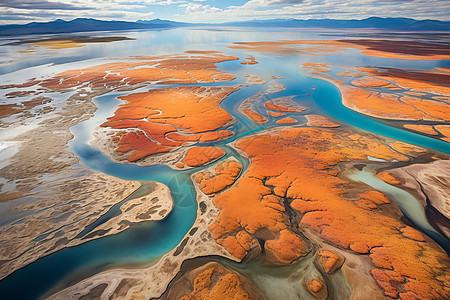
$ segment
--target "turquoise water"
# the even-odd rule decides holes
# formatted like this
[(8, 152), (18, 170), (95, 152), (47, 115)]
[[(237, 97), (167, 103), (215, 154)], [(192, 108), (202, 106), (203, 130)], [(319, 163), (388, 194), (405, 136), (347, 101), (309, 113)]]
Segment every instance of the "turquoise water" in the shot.
[(373, 172), (364, 169), (348, 176), (351, 180), (362, 182), (387, 195), (393, 200), (394, 200), (404, 215), (422, 231), (439, 243), (444, 248), (447, 253), (450, 253), (450, 244), (447, 239), (435, 230), (429, 223), (426, 216), (424, 208), (420, 202), (409, 193), (392, 185), (387, 184), (376, 176), (375, 176)]
[(409, 143), (436, 150), (450, 155), (450, 143), (414, 133), (391, 126), (388, 125), (377, 120), (354, 111), (344, 106), (341, 101), (330, 101), (330, 99), (341, 99), (342, 95), (337, 87), (330, 83), (326, 82), (322, 88), (317, 90), (314, 96), (314, 100), (323, 108), (326, 113), (335, 118), (342, 120), (346, 123), (367, 131)]
[[(117, 97), (130, 92), (114, 93), (95, 98), (95, 102), (99, 108), (94, 117), (73, 127), (72, 131), (76, 137), (70, 142), (70, 148), (80, 159), (83, 164), (94, 170), (129, 180), (152, 181), (162, 182), (170, 188), (174, 202), (174, 208), (167, 218), (161, 221), (133, 224), (131, 228), (117, 235), (105, 237), (59, 251), (41, 259), (15, 272), (0, 282), (0, 293), (8, 298), (23, 299), (36, 299), (56, 286), (63, 286), (108, 269), (121, 266), (136, 266), (148, 264), (174, 248), (182, 239), (192, 226), (195, 220), (197, 208), (195, 191), (189, 176), (202, 168), (180, 171), (175, 171), (164, 165), (145, 167), (115, 163), (96, 149), (89, 145), (92, 130), (111, 115), (120, 102)], [(294, 95), (297, 102), (310, 108), (306, 113), (319, 113), (328, 115), (336, 122), (378, 134), (440, 151), (446, 153), (450, 153), (450, 144), (441, 141), (396, 128), (353, 111), (342, 105), (340, 91), (333, 85), (325, 81), (307, 77), (302, 73), (298, 65), (303, 62), (318, 61), (336, 65), (363, 65), (370, 64), (395, 67), (411, 67), (411, 61), (404, 61), (342, 54), (330, 54), (325, 57), (265, 55), (253, 53), (261, 63), (251, 66), (243, 66), (235, 61), (218, 64), (221, 70), (235, 74), (239, 78), (233, 81), (223, 83), (201, 84), (205, 86), (233, 86), (244, 83), (246, 73), (257, 74), (269, 81), (268, 76), (273, 75), (286, 77), (276, 82), (285, 84), (286, 90), (268, 95), (268, 98)], [(258, 33), (235, 31), (227, 32), (200, 30), (179, 29), (166, 31), (133, 32), (129, 35), (139, 38), (135, 41), (128, 41), (98, 45), (89, 45), (81, 49), (66, 49), (57, 57), (38, 56), (0, 67), (2, 73), (49, 62), (60, 63), (70, 63), (96, 58), (145, 54), (177, 53), (189, 49), (217, 49), (233, 54), (226, 46), (236, 41), (325, 38), (310, 32), (295, 32), (289, 31), (278, 34), (263, 32)], [(227, 128), (236, 132), (235, 136), (226, 141), (211, 144), (224, 148), (227, 153), (226, 157), (234, 156), (243, 163), (245, 169), (250, 162), (226, 144), (237, 138), (275, 126), (273, 121), (261, 126), (254, 123), (238, 112), (239, 104), (248, 97), (266, 88), (263, 86), (243, 87), (223, 101), (221, 106), (236, 118), (236, 122)], [(431, 68), (446, 62), (420, 62), (414, 62), (416, 68)], [(265, 111), (261, 105), (257, 105), (257, 110), (267, 116)], [(415, 207), (406, 207), (405, 212), (417, 210)], [(247, 53), (239, 52), (239, 56), (245, 57)], [(68, 68), (64, 64), (60, 68)], [(290, 116), (297, 118), (302, 118), (295, 115)], [(20, 288), (27, 285), (27, 289)]]

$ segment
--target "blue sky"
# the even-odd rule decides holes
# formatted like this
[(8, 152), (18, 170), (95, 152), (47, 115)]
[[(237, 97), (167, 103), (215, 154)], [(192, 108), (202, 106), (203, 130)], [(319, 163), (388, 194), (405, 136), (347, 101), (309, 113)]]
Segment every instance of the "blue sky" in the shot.
[(318, 19), (328, 18), (339, 19), (360, 19), (372, 16), (387, 17), (408, 17), (418, 19), (427, 19), (450, 20), (450, 0), (358, 0), (354, 1), (336, 0), (198, 0), (59, 0), (0, 0), (0, 23), (4, 24), (52, 21), (59, 18), (69, 20), (79, 17), (92, 18), (107, 20), (118, 20), (135, 21), (139, 19), (147, 20), (157, 18), (189, 22), (218, 22), (281, 18)]

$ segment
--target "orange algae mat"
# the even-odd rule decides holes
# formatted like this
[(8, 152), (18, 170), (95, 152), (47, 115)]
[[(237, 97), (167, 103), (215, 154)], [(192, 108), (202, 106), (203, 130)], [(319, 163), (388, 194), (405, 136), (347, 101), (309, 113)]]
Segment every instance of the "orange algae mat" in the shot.
[(450, 59), (450, 51), (447, 45), (438, 43), (427, 43), (415, 41), (397, 40), (361, 39), (347, 39), (343, 40), (297, 40), (275, 41), (247, 42), (240, 42), (228, 47), (232, 49), (243, 49), (258, 52), (280, 54), (294, 54), (323, 55), (323, 53), (341, 52), (351, 48), (357, 48), (364, 54), (370, 56), (391, 58), (404, 59), (435, 60), (446, 60)]
[(193, 291), (189, 294), (182, 296), (180, 300), (202, 299), (219, 300), (249, 299), (251, 299), (250, 295), (245, 289), (242, 283), (237, 275), (233, 273), (228, 273), (221, 268), (211, 267), (198, 274), (192, 280)]
[(237, 161), (226, 161), (217, 165), (214, 170), (214, 175), (210, 172), (200, 172), (196, 175), (195, 180), (199, 185), (200, 190), (205, 194), (211, 197), (220, 192), (224, 190), (228, 187), (232, 185), (241, 172), (242, 168), (242, 164)]
[(268, 121), (266, 117), (260, 114), (250, 107), (246, 107), (242, 109), (242, 112), (246, 115), (252, 120), (256, 123), (261, 125), (267, 123)]
[(182, 161), (186, 165), (192, 167), (196, 167), (204, 165), (216, 160), (225, 155), (227, 153), (223, 149), (216, 147), (193, 147), (188, 150), (185, 156)]
[(275, 117), (282, 117), (286, 115), (285, 113), (276, 112), (268, 110), (267, 111), (267, 112), (270, 116)]
[(357, 70), (372, 76), (374, 79), (391, 81), (405, 89), (411, 89), (411, 91), (420, 92), (426, 92), (446, 95), (450, 95), (450, 74), (443, 74), (440, 72), (432, 70), (431, 71), (423, 70), (388, 68), (358, 68)]
[(147, 83), (168, 84), (182, 84), (205, 83), (234, 80), (236, 76), (229, 74), (225, 74), (216, 68), (216, 64), (221, 62), (240, 59), (238, 57), (215, 54), (210, 56), (179, 57), (173, 58), (169, 56), (151, 57), (132, 57), (128, 62), (115, 62), (93, 66), (82, 69), (70, 70), (62, 72), (49, 79), (41, 80), (37, 80), (33, 79), (24, 84), (4, 86), (0, 88), (21, 87), (30, 86), (38, 84), (43, 87), (54, 90), (72, 88), (90, 84), (94, 87), (98, 87), (115, 88), (121, 86)]
[(187, 143), (197, 141), (203, 142), (214, 141), (229, 137), (232, 133), (227, 130), (214, 131), (232, 122), (232, 118), (225, 110), (219, 107), (220, 101), (239, 88), (233, 87), (211, 87), (207, 88), (196, 86), (156, 89), (141, 93), (137, 93), (121, 97), (126, 102), (117, 109), (114, 116), (100, 126), (116, 129), (139, 130), (138, 132), (126, 132), (120, 137), (118, 152), (131, 152), (128, 157), (128, 161), (135, 161), (150, 155), (170, 151)]
[[(343, 104), (348, 107), (359, 112), (375, 117), (390, 119), (409, 120), (421, 120), (446, 122), (450, 121), (450, 105), (442, 101), (418, 98), (407, 95), (403, 96), (386, 92), (376, 91), (366, 88), (369, 87), (379, 87), (379, 84), (366, 84), (364, 88), (352, 86), (330, 76), (319, 74), (317, 77), (330, 81), (338, 86), (343, 96)], [(390, 75), (381, 75), (377, 70), (369, 69), (357, 69), (360, 71), (364, 71), (376, 77), (370, 79), (370, 83), (374, 80), (389, 80), (400, 86), (399, 90), (404, 90), (401, 88), (413, 88), (417, 91), (444, 93), (450, 93), (450, 88), (438, 84), (429, 82), (430, 79), (422, 79), (419, 75), (426, 75), (420, 73), (416, 76), (412, 77), (401, 70), (391, 71), (396, 76)], [(434, 78), (433, 74), (428, 74), (430, 78)]]
[[(441, 122), (450, 122), (450, 104), (446, 101), (450, 92), (450, 75), (441, 71), (388, 68), (355, 68), (362, 74), (371, 75), (358, 78), (347, 84), (331, 76), (318, 72), (312, 73), (311, 76), (329, 81), (338, 86), (343, 96), (342, 103), (349, 108), (367, 115), (379, 118), (408, 121), (432, 121), (431, 125), (417, 124), (402, 124), (405, 128), (429, 135), (433, 135), (445, 141), (450, 142), (450, 132), (444, 130), (440, 132), (436, 126), (450, 126)], [(310, 68), (317, 64), (305, 62), (304, 67)], [(433, 99), (422, 97), (428, 93), (434, 94)], [(345, 72), (355, 72), (350, 69)], [(390, 92), (396, 90), (396, 94)]]
[(443, 135), (444, 135), (444, 138), (441, 138), (445, 141), (450, 142), (450, 125), (436, 125), (435, 128), (437, 130)]
[(428, 134), (433, 135), (437, 135), (438, 133), (434, 130), (432, 126), (428, 125), (410, 124), (405, 124), (404, 127), (412, 130), (417, 131)]
[(276, 121), (277, 124), (293, 124), (298, 123), (298, 120), (295, 119), (290, 117), (286, 117), (282, 119)]
[[(213, 199), (215, 206), (222, 211), (210, 228), (218, 243), (226, 247), (229, 252), (242, 260), (250, 250), (259, 246), (257, 239), (262, 240), (267, 253), (281, 263), (288, 263), (308, 253), (309, 247), (301, 233), (293, 232), (286, 210), (286, 205), (290, 206), (300, 218), (300, 227), (308, 228), (329, 242), (359, 254), (368, 254), (373, 264), (372, 275), (388, 296), (404, 299), (442, 299), (450, 296), (448, 267), (450, 263), (448, 256), (436, 245), (427, 238), (427, 243), (421, 233), (399, 221), (393, 216), (390, 201), (382, 193), (371, 190), (361, 193), (356, 200), (348, 200), (343, 196), (347, 191), (341, 187), (348, 185), (348, 181), (338, 177), (337, 163), (354, 160), (365, 160), (369, 156), (387, 160), (409, 161), (407, 157), (393, 150), (372, 135), (334, 129), (292, 128), (239, 140), (236, 145), (251, 159), (251, 164), (245, 174), (230, 188)], [(408, 155), (412, 149), (407, 147), (402, 150)]]
[(268, 109), (280, 112), (285, 112), (300, 113), (306, 110), (306, 108), (301, 106), (295, 102), (291, 99), (293, 97), (282, 97), (278, 98), (272, 99), (264, 103), (264, 106)]
[(325, 127), (330, 127), (330, 128), (334, 127), (338, 127), (341, 126), (333, 122), (327, 118), (323, 116), (319, 115), (306, 115), (305, 118), (306, 118), (308, 122), (307, 123), (308, 126)]

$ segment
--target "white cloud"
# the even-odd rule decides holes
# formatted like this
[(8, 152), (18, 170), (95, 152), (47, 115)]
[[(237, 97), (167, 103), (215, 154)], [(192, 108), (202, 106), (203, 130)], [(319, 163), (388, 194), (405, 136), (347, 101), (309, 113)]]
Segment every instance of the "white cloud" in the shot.
[(194, 3), (191, 3), (187, 4), (182, 4), (178, 6), (186, 8), (185, 9), (185, 13), (191, 15), (196, 14), (194, 15), (200, 14), (200, 15), (212, 13), (219, 13), (223, 11), (222, 9), (209, 5), (205, 5)]
[[(251, 0), (241, 6), (230, 6), (226, 9), (214, 11), (215, 10), (203, 11), (199, 9), (195, 11), (187, 10), (181, 20), (191, 22), (216, 22), (239, 21), (258, 19), (293, 18), (302, 19), (321, 19), (325, 18), (338, 19), (361, 19), (373, 16), (384, 17), (406, 17), (418, 19), (431, 19), (450, 20), (450, 1), (446, 0), (436, 0), (432, 1), (420, 0), (407, 1), (397, 0), (357, 0), (353, 1), (339, 0), (305, 0), (301, 1), (283, 0)], [(281, 3), (288, 4), (290, 5), (281, 5)]]
[(86, 18), (97, 18), (105, 20), (119, 20), (134, 21), (138, 19), (147, 19), (154, 15), (153, 10), (147, 6), (151, 5), (162, 6), (183, 2), (179, 0), (75, 0), (10, 0), (4, 1), (0, 0), (0, 24), (25, 23), (34, 21), (39, 22), (51, 21), (59, 18), (69, 20), (79, 17)]
[(48, 22), (60, 18), (66, 20), (71, 20), (78, 17), (99, 19), (104, 20), (124, 20), (133, 21), (139, 19), (148, 19), (152, 17), (154, 13), (152, 12), (137, 12), (125, 10), (117, 10), (99, 9), (83, 10), (83, 14), (80, 16), (78, 9), (75, 13), (73, 10), (51, 10), (51, 11), (44, 9), (23, 9), (5, 8), (0, 11), (0, 24), (26, 23), (33, 22)]
[(225, 3), (230, 3), (228, 7), (217, 8), (211, 3), (219, 3), (208, 0), (0, 0), (0, 23), (11, 23), (16, 15), (16, 22), (21, 23), (33, 21), (49, 21), (57, 18), (72, 19), (78, 17), (90, 17), (105, 16), (103, 18), (127, 20), (146, 19), (155, 11), (154, 17), (173, 19), (188, 22), (213, 22), (242, 21), (256, 19), (292, 18), (305, 19), (319, 19), (323, 18), (346, 19), (360, 19), (372, 16), (385, 17), (407, 17), (419, 19), (431, 19), (450, 20), (450, 0), (355, 0), (351, 1), (343, 0), (249, 0), (241, 6), (232, 6), (232, 1), (221, 1), (221, 6)]
[(303, 0), (251, 0), (246, 3), (245, 3), (243, 7), (250, 8), (257, 8), (273, 6), (278, 5), (291, 5), (298, 4), (304, 2)]

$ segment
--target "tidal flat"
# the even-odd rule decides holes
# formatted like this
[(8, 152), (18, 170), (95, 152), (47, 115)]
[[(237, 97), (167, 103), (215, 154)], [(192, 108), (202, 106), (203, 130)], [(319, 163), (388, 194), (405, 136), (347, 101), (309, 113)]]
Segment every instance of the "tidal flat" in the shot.
[[(1, 51), (8, 58), (0, 63), (0, 293), (8, 299), (239, 299), (449, 299), (450, 207), (450, 35), (388, 35), (340, 30), (275, 29), (277, 34), (261, 30), (228, 27), (224, 30), (200, 28), (121, 32), (121, 37), (97, 33), (95, 38), (37, 38), (7, 42)], [(29, 45), (46, 49), (23, 51)]]

